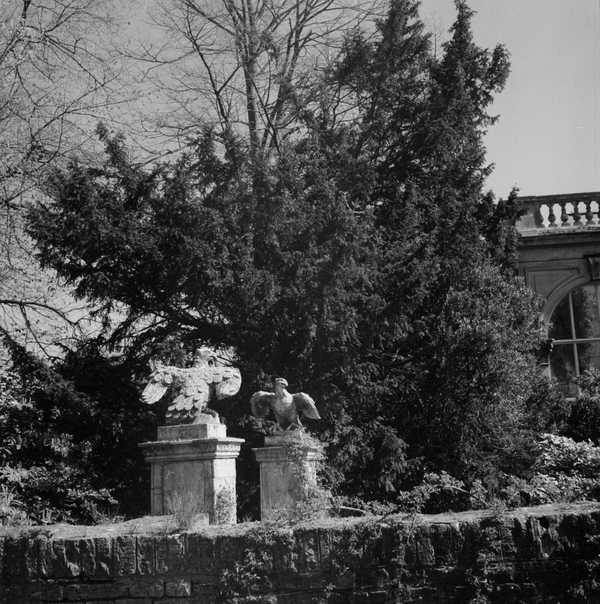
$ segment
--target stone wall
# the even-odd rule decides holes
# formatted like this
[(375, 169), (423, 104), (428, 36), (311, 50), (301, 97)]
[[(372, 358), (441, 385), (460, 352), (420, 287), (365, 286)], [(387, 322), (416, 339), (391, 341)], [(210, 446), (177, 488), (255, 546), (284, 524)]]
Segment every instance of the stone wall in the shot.
[(69, 602), (73, 604), (205, 604), (215, 602), (254, 602), (296, 604), (326, 602), (348, 603), (425, 602), (600, 602), (600, 504), (569, 505), (521, 509), (500, 516), (482, 512), (447, 515), (321, 521), (288, 529), (254, 523), (226, 527), (208, 527), (197, 533), (152, 534), (147, 526), (128, 523), (125, 527), (55, 527), (1, 538), (2, 584), (0, 602), (25, 604)]

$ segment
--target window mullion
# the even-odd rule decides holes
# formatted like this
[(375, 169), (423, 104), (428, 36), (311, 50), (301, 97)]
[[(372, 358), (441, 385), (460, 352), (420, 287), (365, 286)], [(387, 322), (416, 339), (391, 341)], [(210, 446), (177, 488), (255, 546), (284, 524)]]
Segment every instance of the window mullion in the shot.
[[(573, 304), (571, 291), (568, 295), (569, 309), (571, 328), (571, 332), (573, 340), (576, 340), (576, 336), (574, 314)], [(573, 350), (575, 369), (575, 373), (578, 378), (580, 374), (579, 360), (577, 348), (577, 343), (574, 341), (572, 345), (573, 346)]]

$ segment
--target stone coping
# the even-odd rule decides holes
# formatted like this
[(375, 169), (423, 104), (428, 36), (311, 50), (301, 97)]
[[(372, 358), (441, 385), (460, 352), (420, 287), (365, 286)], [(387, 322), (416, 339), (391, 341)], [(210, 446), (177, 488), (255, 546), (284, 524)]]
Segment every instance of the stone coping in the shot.
[(213, 422), (211, 423), (183, 424), (159, 426), (157, 430), (157, 441), (185, 440), (200, 439), (226, 438), (226, 425)]
[(227, 437), (225, 438), (199, 439), (189, 439), (162, 441), (151, 441), (138, 444), (148, 462), (161, 461), (180, 461), (206, 459), (218, 459), (237, 458), (245, 439)]
[(324, 454), (319, 450), (307, 447), (300, 449), (300, 454), (298, 458), (291, 458), (289, 455), (289, 447), (285, 445), (283, 446), (268, 446), (260, 448), (253, 448), (252, 450), (255, 454), (256, 458), (259, 463), (278, 463), (294, 461), (318, 461), (324, 459)]
[(240, 537), (265, 529), (269, 529), (289, 534), (297, 530), (342, 529), (372, 524), (417, 526), (454, 525), (477, 523), (485, 519), (494, 518), (506, 520), (582, 514), (600, 512), (600, 501), (587, 501), (579, 503), (570, 503), (550, 504), (512, 509), (499, 514), (490, 509), (427, 515), (423, 514), (396, 514), (384, 516), (369, 515), (352, 518), (333, 518), (317, 519), (292, 525), (284, 525), (280, 522), (249, 522), (230, 525), (210, 525), (190, 530), (176, 528), (173, 516), (148, 516), (118, 523), (89, 526), (62, 524), (34, 526), (21, 528), (13, 527), (0, 527), (0, 537), (34, 537), (41, 534), (48, 538), (65, 540), (132, 535), (149, 536), (156, 535), (192, 533), (209, 537)]
[(182, 445), (206, 444), (207, 445), (230, 444), (241, 444), (245, 442), (245, 439), (243, 439), (232, 437), (226, 437), (224, 438), (195, 438), (172, 440), (164, 440), (150, 441), (139, 443), (138, 446), (142, 448), (149, 448), (154, 445), (168, 446), (170, 445), (174, 448), (180, 447)]
[(308, 433), (303, 431), (295, 430), (293, 431), (277, 433), (265, 436), (264, 441), (265, 447), (274, 446), (289, 446), (301, 448), (314, 449), (322, 450), (324, 448), (324, 444)]

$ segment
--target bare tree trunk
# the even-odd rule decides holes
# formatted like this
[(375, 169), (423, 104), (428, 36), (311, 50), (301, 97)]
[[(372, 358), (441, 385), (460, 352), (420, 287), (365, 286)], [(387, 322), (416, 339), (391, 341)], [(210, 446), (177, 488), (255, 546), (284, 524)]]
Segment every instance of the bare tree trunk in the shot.
[(244, 69), (247, 103), (247, 109), (249, 136), (252, 158), (255, 159), (258, 152), (258, 125), (257, 106), (255, 93), (256, 71), (256, 41), (257, 36), (256, 25), (254, 17), (254, 8), (252, 4), (252, 0), (243, 0), (246, 20), (245, 35), (246, 42), (245, 46)]

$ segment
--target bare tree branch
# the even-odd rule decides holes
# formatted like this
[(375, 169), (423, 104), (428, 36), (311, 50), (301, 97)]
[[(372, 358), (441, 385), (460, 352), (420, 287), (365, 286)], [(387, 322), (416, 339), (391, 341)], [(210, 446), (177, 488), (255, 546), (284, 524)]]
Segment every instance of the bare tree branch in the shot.
[(41, 270), (33, 255), (32, 242), (24, 235), (22, 215), (26, 205), (43, 192), (45, 178), (51, 170), (85, 147), (97, 119), (105, 116), (114, 103), (121, 102), (116, 94), (118, 74), (112, 63), (106, 61), (106, 40), (109, 0), (0, 0), (0, 167), (0, 206), (2, 213), (0, 225), (0, 329), (23, 343), (31, 342), (38, 351), (50, 351), (49, 345), (58, 332), (69, 338), (78, 331), (87, 314), (81, 304), (76, 304), (68, 290), (57, 285), (55, 276)]
[(127, 56), (134, 59), (141, 68), (140, 75), (153, 94), (159, 94), (161, 99), (153, 124), (145, 122), (159, 141), (175, 137), (180, 145), (184, 133), (207, 124), (234, 131), (246, 138), (254, 153), (265, 155), (278, 151), (279, 141), (292, 135), (299, 126), (299, 116), (313, 100), (308, 87), (309, 76), (326, 64), (331, 55), (338, 52), (346, 33), (366, 20), (382, 16), (386, 3), (382, 0), (368, 1), (364, 0), (173, 0), (166, 9), (162, 3), (156, 2), (153, 18), (168, 41), (158, 37), (150, 43), (140, 44), (136, 51), (127, 50)]

